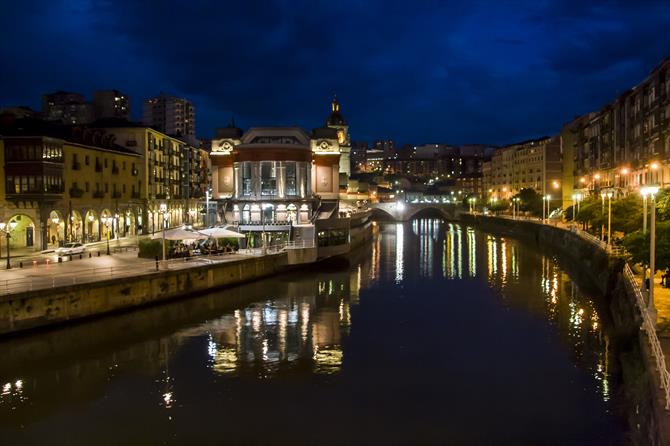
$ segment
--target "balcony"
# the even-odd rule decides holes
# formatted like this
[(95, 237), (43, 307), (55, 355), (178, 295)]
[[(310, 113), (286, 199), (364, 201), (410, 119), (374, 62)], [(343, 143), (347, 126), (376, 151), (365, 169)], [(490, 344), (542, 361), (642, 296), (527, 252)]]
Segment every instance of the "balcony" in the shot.
[(73, 162), (72, 165), (72, 170), (80, 170), (81, 168), (81, 163), (79, 162)]
[(117, 175), (119, 174), (119, 170), (118, 166), (114, 165), (112, 167), (112, 174)]
[(112, 198), (114, 199), (118, 199), (121, 198), (122, 194), (122, 193), (118, 191), (114, 191), (112, 194)]
[(105, 194), (103, 191), (97, 191), (93, 192), (93, 198), (104, 198)]
[(138, 192), (132, 192), (131, 195), (131, 199), (140, 199), (140, 193)]
[(77, 187), (73, 187), (69, 189), (69, 194), (71, 198), (80, 198), (83, 196), (84, 192), (85, 191)]
[(158, 193), (160, 194), (156, 194), (155, 197), (157, 199), (166, 199), (166, 194), (164, 193)]

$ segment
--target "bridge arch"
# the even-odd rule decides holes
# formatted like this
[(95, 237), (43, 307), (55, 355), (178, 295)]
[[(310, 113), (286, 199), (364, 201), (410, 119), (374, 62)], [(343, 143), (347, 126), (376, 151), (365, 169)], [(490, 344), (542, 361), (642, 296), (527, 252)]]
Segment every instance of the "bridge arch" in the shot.
[(406, 216), (406, 220), (411, 220), (417, 218), (432, 218), (453, 219), (453, 212), (449, 212), (449, 210), (441, 206), (432, 206), (423, 206), (418, 208), (410, 209), (408, 214)]
[(372, 217), (375, 219), (383, 221), (396, 221), (398, 220), (396, 216), (394, 214), (383, 208), (376, 207), (372, 207)]

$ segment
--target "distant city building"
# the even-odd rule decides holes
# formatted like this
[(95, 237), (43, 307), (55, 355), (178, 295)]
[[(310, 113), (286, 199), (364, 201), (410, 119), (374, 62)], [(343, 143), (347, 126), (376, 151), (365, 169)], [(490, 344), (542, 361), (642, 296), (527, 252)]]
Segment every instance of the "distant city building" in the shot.
[(185, 99), (161, 93), (158, 97), (151, 98), (144, 100), (143, 113), (143, 123), (158, 130), (167, 135), (179, 138), (193, 145), (197, 145), (196, 134), (196, 123), (195, 108), (191, 102)]
[(117, 90), (99, 90), (94, 92), (93, 99), (93, 115), (96, 120), (114, 118), (128, 120), (130, 119), (130, 99), (128, 96)]
[(670, 93), (670, 58), (662, 62), (640, 83), (619, 96), (600, 110), (579, 117), (564, 126), (561, 132), (561, 140), (564, 157), (563, 196), (564, 206), (572, 206), (574, 192), (579, 192), (583, 196), (597, 193), (602, 189), (612, 190), (618, 195), (624, 195), (646, 184), (654, 184), (664, 187), (670, 186)]
[(384, 140), (375, 140), (372, 145), (373, 150), (379, 150), (383, 151), (384, 157), (386, 159), (393, 159), (397, 158), (397, 153), (395, 149), (395, 145), (393, 140), (388, 139)]
[(364, 171), (365, 167), (366, 157), (366, 153), (368, 149), (368, 143), (359, 141), (357, 142), (352, 142), (352, 147), (350, 156), (350, 160), (351, 172), (360, 172)]
[(491, 198), (509, 199), (523, 189), (530, 188), (543, 195), (548, 194), (559, 200), (561, 195), (562, 167), (560, 141), (560, 137), (545, 137), (537, 139), (530, 140), (501, 147), (494, 152), (490, 160), (482, 169), (487, 175), (483, 182)]
[(364, 167), (363, 172), (371, 172), (380, 173), (384, 172), (385, 162), (384, 150), (371, 148), (366, 151), (366, 159)]
[(85, 101), (84, 96), (78, 93), (60, 91), (49, 94), (43, 95), (42, 100), (42, 112), (44, 119), (51, 121), (58, 121), (64, 124), (87, 124), (93, 121), (93, 108), (91, 104)]

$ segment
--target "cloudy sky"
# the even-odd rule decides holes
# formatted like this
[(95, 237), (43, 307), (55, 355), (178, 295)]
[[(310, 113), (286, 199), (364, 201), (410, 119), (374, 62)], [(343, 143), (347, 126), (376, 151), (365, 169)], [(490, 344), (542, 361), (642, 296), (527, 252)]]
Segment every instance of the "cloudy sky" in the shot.
[(331, 97), (336, 93), (354, 140), (393, 138), (399, 143), (445, 142), (502, 144), (558, 132), (562, 124), (579, 114), (594, 110), (643, 79), (670, 51), (670, 1), (635, 0), (602, 2), (577, 0), (361, 1), (234, 1), (192, 0), (138, 1), (36, 0), (4, 2), (0, 5), (0, 59), (0, 105), (28, 105), (39, 108), (41, 94), (60, 89), (80, 92), (90, 97), (94, 89), (117, 88), (131, 95), (135, 118), (140, 118), (142, 99), (163, 91), (188, 98), (196, 104), (198, 137), (211, 137), (216, 127), (225, 126), (233, 115), (241, 127), (264, 125), (299, 125), (309, 129), (323, 124), (329, 110)]

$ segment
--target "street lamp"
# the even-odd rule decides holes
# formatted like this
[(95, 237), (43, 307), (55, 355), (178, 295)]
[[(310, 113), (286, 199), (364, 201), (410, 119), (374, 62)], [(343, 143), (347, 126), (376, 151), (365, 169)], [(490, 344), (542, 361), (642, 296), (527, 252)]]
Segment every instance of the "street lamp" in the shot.
[(648, 293), (649, 293), (648, 306), (647, 310), (654, 324), (656, 323), (656, 310), (654, 304), (654, 286), (655, 264), (655, 195), (659, 190), (659, 186), (648, 186), (641, 189), (643, 196), (649, 195), (651, 200), (650, 237), (650, 258), (649, 262), (650, 270), (649, 286)]
[(93, 240), (92, 235), (92, 230), (94, 218), (95, 217), (91, 214), (89, 214), (88, 217), (89, 226), (88, 235), (89, 241), (91, 241)]
[[(600, 195), (601, 195), (602, 202), (601, 209), (601, 216), (604, 216), (606, 192), (603, 190)], [(604, 228), (604, 219), (601, 224), (601, 240), (605, 241), (604, 240), (605, 235)]]
[(512, 200), (512, 218), (516, 220), (516, 219), (519, 214), (520, 209), (519, 208), (519, 204), (521, 204), (521, 199), (518, 197), (513, 197)]
[[(550, 211), (550, 205), (551, 195), (548, 194), (543, 197), (543, 223), (546, 223), (546, 221), (549, 217)], [(546, 220), (545, 218), (545, 201), (546, 203)]]
[(167, 214), (167, 205), (163, 203), (159, 205), (159, 214), (161, 214), (162, 220), (162, 256), (163, 264), (165, 264), (166, 258), (165, 232), (166, 228)]
[(611, 190), (606, 193), (608, 200), (608, 222), (607, 241), (607, 245), (609, 249), (611, 246), (611, 200), (613, 196), (613, 192)]
[(8, 226), (5, 222), (0, 222), (0, 231), (4, 233), (6, 237), (7, 249), (7, 258), (6, 269), (11, 269), (10, 260), (10, 237), (11, 239), (10, 233), (15, 229), (17, 225), (17, 221), (10, 221)]
[(110, 256), (110, 248), (109, 244), (110, 234), (110, 224), (112, 220), (112, 216), (103, 215), (101, 218), (102, 222), (105, 226), (107, 230), (106, 231), (106, 237), (107, 245), (106, 254)]

